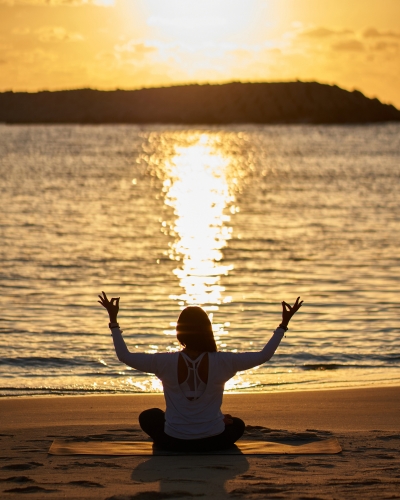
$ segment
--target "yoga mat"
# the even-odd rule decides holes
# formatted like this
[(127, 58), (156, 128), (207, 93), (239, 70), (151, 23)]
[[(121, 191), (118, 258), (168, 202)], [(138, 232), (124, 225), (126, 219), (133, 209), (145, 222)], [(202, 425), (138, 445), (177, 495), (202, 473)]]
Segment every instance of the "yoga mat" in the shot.
[(157, 455), (161, 456), (192, 455), (254, 455), (287, 454), (301, 455), (306, 454), (335, 454), (341, 452), (342, 448), (336, 438), (325, 439), (303, 444), (288, 444), (273, 442), (239, 440), (236, 445), (229, 449), (217, 451), (203, 452), (176, 452), (160, 450), (154, 447), (152, 442), (148, 441), (68, 441), (57, 439), (54, 440), (49, 450), (49, 454), (56, 455), (106, 455), (113, 456), (136, 455)]

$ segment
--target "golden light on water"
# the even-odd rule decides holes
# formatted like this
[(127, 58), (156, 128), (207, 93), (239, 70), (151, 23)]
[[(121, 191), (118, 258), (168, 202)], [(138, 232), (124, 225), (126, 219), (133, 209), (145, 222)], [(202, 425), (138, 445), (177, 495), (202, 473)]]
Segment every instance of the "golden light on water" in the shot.
[[(183, 290), (181, 294), (170, 297), (185, 305), (195, 304), (204, 305), (209, 310), (215, 309), (220, 303), (231, 301), (229, 296), (223, 296), (224, 288), (221, 284), (221, 276), (226, 275), (234, 266), (222, 264), (222, 251), (231, 237), (230, 216), (227, 212), (235, 213), (237, 209), (234, 205), (233, 184), (228, 175), (229, 159), (213, 146), (211, 139), (207, 134), (202, 134), (197, 142), (186, 147), (176, 147), (176, 153), (166, 166), (167, 177), (164, 182), (165, 203), (174, 210), (175, 219), (168, 228), (168, 232), (173, 238), (169, 250), (169, 257), (178, 263), (174, 272)], [(167, 226), (165, 221), (162, 225)]]

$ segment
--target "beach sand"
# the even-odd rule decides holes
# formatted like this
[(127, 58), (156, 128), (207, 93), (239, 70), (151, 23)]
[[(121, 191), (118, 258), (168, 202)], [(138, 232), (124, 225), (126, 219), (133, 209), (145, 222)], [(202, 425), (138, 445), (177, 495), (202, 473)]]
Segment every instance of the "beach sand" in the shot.
[(226, 394), (222, 411), (245, 419), (247, 426), (243, 439), (256, 439), (305, 442), (319, 438), (337, 437), (343, 449), (338, 455), (200, 456), (105, 457), (101, 456), (52, 456), (47, 453), (53, 438), (80, 438), (129, 440), (147, 439), (137, 424), (138, 413), (147, 408), (164, 406), (163, 395), (4, 398), (0, 400), (0, 498), (5, 499), (27, 498), (32, 499), (90, 499), (137, 500), (200, 498), (260, 499), (264, 498), (303, 499), (375, 499), (400, 498), (400, 387), (264, 394)]

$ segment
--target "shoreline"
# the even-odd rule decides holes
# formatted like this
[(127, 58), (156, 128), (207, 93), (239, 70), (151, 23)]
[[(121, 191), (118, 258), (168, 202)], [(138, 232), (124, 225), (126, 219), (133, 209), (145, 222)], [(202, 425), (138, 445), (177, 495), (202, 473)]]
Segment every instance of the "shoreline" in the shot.
[[(395, 388), (400, 386), (399, 381), (392, 383), (379, 383), (371, 385), (348, 386), (332, 387), (317, 387), (297, 389), (282, 389), (274, 391), (261, 391), (241, 389), (235, 390), (229, 390), (224, 392), (224, 397), (235, 395), (261, 395), (305, 393), (314, 392), (320, 392), (343, 391), (377, 389)], [(37, 394), (28, 394), (0, 395), (0, 401), (11, 399), (51, 398), (80, 397), (103, 397), (130, 396), (134, 397), (139, 396), (162, 396), (163, 392), (103, 392), (81, 392), (72, 390), (71, 392), (60, 392)]]
[[(364, 388), (319, 391), (260, 393), (224, 394), (222, 412), (242, 417), (247, 424), (264, 426), (276, 428), (282, 425), (291, 430), (298, 430), (308, 426), (333, 430), (350, 431), (371, 430), (375, 429), (400, 431), (400, 386), (388, 387)], [(115, 420), (117, 414), (119, 423), (125, 425), (136, 424), (140, 412), (149, 407), (165, 407), (163, 394), (145, 394), (117, 395), (97, 395), (14, 397), (0, 399), (0, 429), (40, 427), (44, 423), (49, 426), (88, 425), (104, 425)], [(281, 417), (290, 413), (290, 419)]]

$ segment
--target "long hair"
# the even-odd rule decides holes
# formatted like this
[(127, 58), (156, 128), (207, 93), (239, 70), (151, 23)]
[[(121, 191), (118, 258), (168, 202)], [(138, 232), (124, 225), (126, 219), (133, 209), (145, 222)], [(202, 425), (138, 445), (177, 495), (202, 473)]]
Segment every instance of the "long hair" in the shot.
[(217, 349), (210, 320), (206, 312), (201, 307), (195, 306), (189, 306), (182, 311), (178, 319), (176, 328), (177, 332), (177, 339), (183, 346), (195, 351), (202, 352), (216, 352)]

